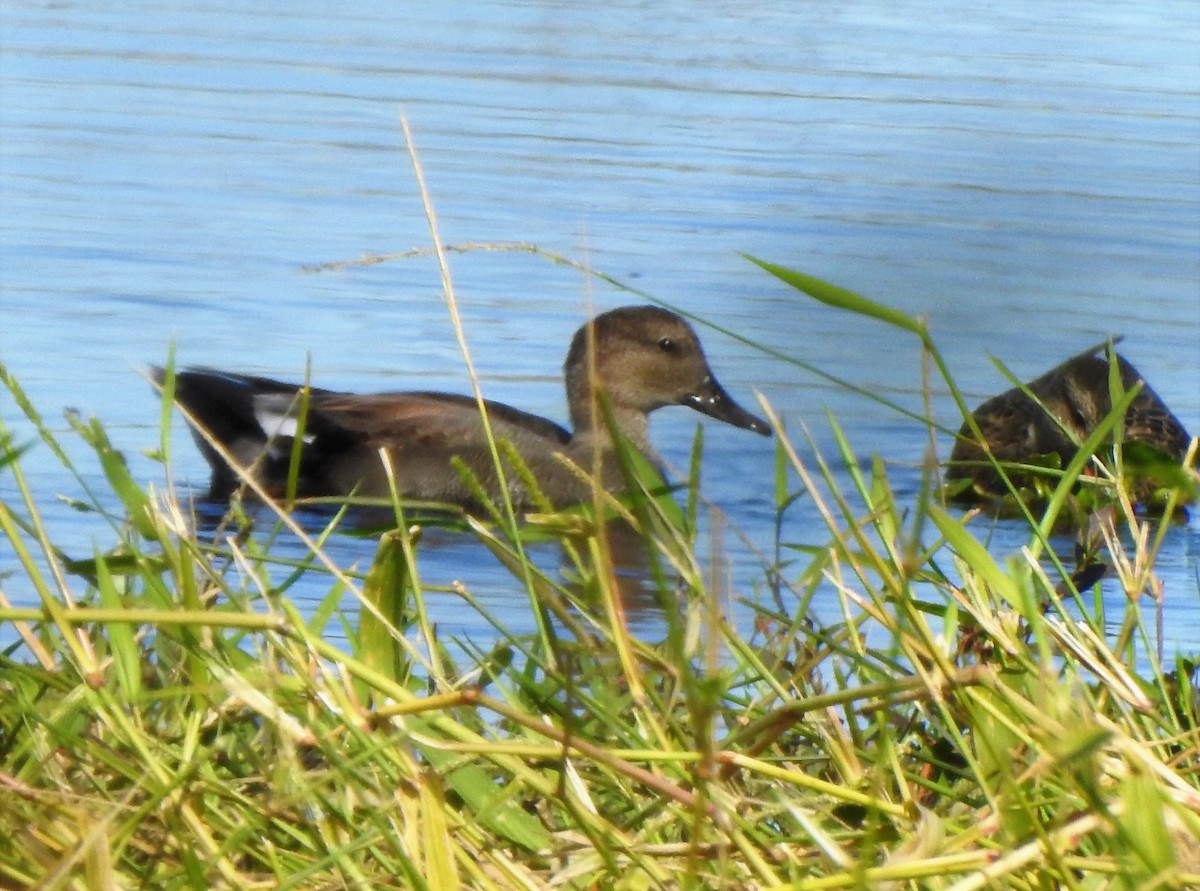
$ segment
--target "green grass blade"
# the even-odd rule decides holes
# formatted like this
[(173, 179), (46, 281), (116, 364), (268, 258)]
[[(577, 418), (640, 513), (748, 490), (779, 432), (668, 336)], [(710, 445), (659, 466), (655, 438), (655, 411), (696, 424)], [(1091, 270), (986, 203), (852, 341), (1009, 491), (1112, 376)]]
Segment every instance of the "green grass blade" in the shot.
[(899, 311), (870, 300), (856, 293), (800, 272), (744, 254), (747, 259), (791, 286), (825, 304), (876, 319), (916, 334), (925, 341), (928, 336), (925, 326), (918, 320), (912, 318)]

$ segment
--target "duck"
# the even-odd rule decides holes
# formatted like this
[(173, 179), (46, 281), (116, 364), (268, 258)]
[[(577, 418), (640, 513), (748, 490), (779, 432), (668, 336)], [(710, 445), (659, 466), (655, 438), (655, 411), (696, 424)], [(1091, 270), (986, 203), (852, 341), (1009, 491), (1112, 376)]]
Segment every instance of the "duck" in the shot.
[[(987, 457), (989, 451), (997, 462), (1011, 464), (1043, 464), (1048, 456), (1064, 469), (1075, 456), (1079, 446), (1111, 412), (1109, 342), (1073, 356), (1027, 384), (1025, 390), (1015, 387), (984, 401), (972, 413), (987, 448), (974, 436), (969, 423), (963, 423), (951, 452), (947, 475), (951, 493), (960, 502), (983, 502), (1009, 495), (1009, 490)], [(1126, 412), (1123, 422), (1123, 441), (1149, 447), (1155, 458), (1181, 465), (1186, 459), (1191, 439), (1184, 427), (1126, 357), (1111, 351), (1124, 390), (1143, 384)], [(1133, 494), (1138, 501), (1149, 502), (1157, 485), (1153, 478), (1137, 480)], [(1008, 475), (1018, 489), (1030, 485), (1031, 476), (1012, 470)]]
[[(402, 498), (478, 508), (478, 489), (468, 484), (455, 464), (465, 466), (489, 500), (498, 501), (505, 486), (515, 508), (528, 509), (539, 501), (507, 461), (501, 483), (475, 397), (451, 393), (410, 391), (358, 394), (309, 388), (268, 378), (198, 367), (174, 373), (174, 400), (185, 409), (196, 444), (212, 470), (208, 498), (226, 501), (243, 486), (243, 480), (209, 438), (271, 495), (285, 492), (296, 434), (302, 435), (295, 494), (303, 497), (346, 496), (386, 499), (391, 491), (384, 454)], [(649, 439), (649, 414), (675, 404), (763, 436), (772, 435), (768, 424), (739, 405), (715, 379), (695, 330), (682, 316), (655, 305), (620, 307), (595, 316), (574, 334), (563, 365), (570, 428), (506, 404), (485, 400), (483, 404), (497, 444), (508, 442), (530, 471), (541, 497), (557, 507), (589, 500), (594, 492), (587, 475), (598, 469), (599, 482), (608, 492), (622, 489), (613, 431), (653, 462), (657, 460)], [(161, 390), (168, 372), (155, 366), (150, 374)], [(304, 406), (303, 430), (296, 418)]]

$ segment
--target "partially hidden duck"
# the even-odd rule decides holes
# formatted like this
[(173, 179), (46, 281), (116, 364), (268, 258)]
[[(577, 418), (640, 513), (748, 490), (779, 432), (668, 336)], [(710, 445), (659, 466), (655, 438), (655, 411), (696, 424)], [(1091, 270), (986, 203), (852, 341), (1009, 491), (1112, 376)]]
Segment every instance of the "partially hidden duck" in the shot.
[[(1112, 411), (1109, 357), (1104, 347), (1097, 347), (1067, 360), (1026, 385), (1029, 394), (1015, 387), (985, 401), (972, 414), (994, 458), (1001, 463), (1028, 464), (1056, 454), (1059, 466), (1065, 468), (1078, 452), (1078, 447)], [(1142, 386), (1123, 418), (1123, 441), (1150, 447), (1158, 457), (1178, 464), (1184, 462), (1191, 440), (1186, 430), (1130, 362), (1113, 352), (1122, 388), (1128, 391), (1140, 382)], [(968, 481), (954, 486), (959, 501), (985, 501), (1008, 492), (967, 423), (963, 425), (951, 453), (947, 479)], [(1156, 485), (1152, 478), (1139, 482), (1133, 494), (1141, 501), (1150, 497)], [(1028, 483), (1029, 478), (1014, 470), (1008, 476), (1019, 486)]]
[[(739, 428), (770, 436), (768, 424), (739, 406), (715, 379), (693, 328), (679, 315), (655, 306), (632, 306), (603, 313), (581, 327), (572, 340), (564, 367), (571, 431), (545, 418), (496, 402), (485, 402), (495, 440), (509, 442), (532, 472), (542, 494), (559, 507), (591, 498), (591, 488), (567, 462), (588, 473), (599, 466), (601, 484), (610, 491), (621, 488), (610, 425), (601, 406), (603, 399), (617, 431), (644, 455), (653, 456), (648, 437), (648, 413), (668, 405), (684, 405)], [(399, 492), (404, 498), (472, 506), (477, 501), (451, 460), (455, 457), (468, 467), (492, 499), (500, 494), (500, 485), (475, 398), (436, 392), (395, 392), (360, 395), (309, 389), (296, 491), (302, 496), (344, 496), (387, 497), (390, 491), (381, 449), (386, 453)], [(281, 493), (286, 486), (301, 400), (301, 387), (264, 378), (204, 369), (188, 369), (175, 374), (175, 398), (188, 414), (270, 493)], [(202, 434), (194, 430), (195, 440), (212, 469), (210, 497), (226, 499), (242, 484), (239, 476)], [(512, 468), (505, 467), (505, 481), (517, 507), (530, 507), (531, 497)], [(164, 370), (152, 370), (159, 385), (166, 379)]]

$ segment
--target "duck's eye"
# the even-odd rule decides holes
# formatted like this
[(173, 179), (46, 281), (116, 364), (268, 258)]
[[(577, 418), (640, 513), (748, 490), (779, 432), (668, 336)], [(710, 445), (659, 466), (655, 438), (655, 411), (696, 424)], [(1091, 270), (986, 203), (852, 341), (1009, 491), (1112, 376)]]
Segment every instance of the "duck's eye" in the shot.
[(664, 336), (657, 341), (658, 345), (660, 349), (669, 354), (674, 354), (678, 349), (678, 343), (672, 338), (668, 336)]

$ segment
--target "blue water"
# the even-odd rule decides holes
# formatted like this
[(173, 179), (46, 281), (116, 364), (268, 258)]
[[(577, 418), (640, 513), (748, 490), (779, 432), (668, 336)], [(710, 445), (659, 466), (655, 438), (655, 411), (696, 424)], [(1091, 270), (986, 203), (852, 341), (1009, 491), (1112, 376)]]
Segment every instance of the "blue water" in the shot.
[[(346, 15), (320, 3), (270, 4), (5, 4), (0, 17), (0, 355), (67, 443), (86, 480), (100, 486), (97, 463), (57, 418), (65, 405), (102, 418), (141, 481), (162, 483), (162, 469), (140, 454), (157, 444), (158, 405), (137, 370), (175, 348), (180, 361), (299, 379), (309, 358), (318, 385), (355, 390), (469, 387), (434, 263), (428, 256), (316, 273), (305, 266), (430, 246), (431, 238), (398, 119), (408, 119), (445, 244), (531, 242), (914, 409), (922, 404), (918, 345), (901, 332), (813, 303), (748, 265), (740, 251), (816, 274), (927, 320), (961, 387), (977, 399), (1008, 386), (989, 353), (1026, 379), (1111, 334), (1125, 334), (1123, 350), (1192, 432), (1200, 431), (1200, 40), (1200, 8), (1189, 2), (1015, 2), (967, 10), (950, 3), (616, 3), (465, 1), (450, 11), (412, 3)], [(529, 253), (479, 250), (450, 256), (471, 351), (489, 396), (562, 420), (560, 366), (567, 339), (589, 312), (642, 299)], [(716, 331), (702, 332), (711, 362), (726, 388), (748, 405), (760, 391), (795, 431), (805, 423), (822, 449), (833, 449), (825, 412), (835, 412), (859, 455), (882, 454), (900, 493), (914, 493), (927, 434), (915, 423)], [(753, 598), (763, 576), (752, 549), (770, 549), (772, 442), (707, 421), (705, 491), (754, 547), (726, 535), (733, 595)], [(1158, 566), (1167, 596), (1168, 650), (1200, 643), (1200, 520), (1170, 531)], [(451, 538), (426, 549), (425, 580), (461, 580), (520, 628), (529, 608), (478, 546)], [(106, 524), (46, 499), (54, 536), (83, 555), (113, 543)], [(684, 465), (697, 415), (675, 408), (656, 415), (652, 435), (666, 459)], [(79, 497), (80, 485), (41, 447), (24, 461), (34, 491)], [(178, 481), (202, 489), (207, 470), (180, 427), (175, 449)], [(789, 541), (826, 539), (805, 503), (792, 516)], [(449, 597), (443, 620), (463, 635), (489, 634)], [(10, 600), (28, 602), (18, 574), (0, 581)], [(370, 542), (343, 542), (347, 558), (370, 559)], [(1002, 527), (992, 547), (1013, 550), (1022, 540)], [(11, 401), (0, 402), (5, 421), (27, 432)], [(0, 544), (0, 574), (14, 569), (12, 551)], [(948, 401), (937, 398), (938, 416), (956, 427)], [(11, 478), (0, 475), (0, 498), (13, 498)], [(1115, 610), (1125, 595), (1107, 583)]]

